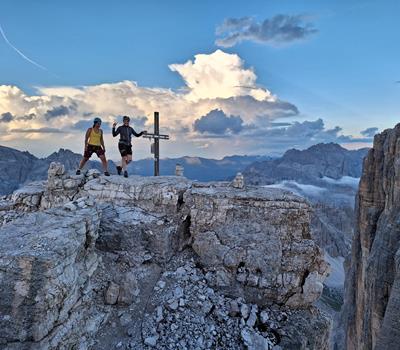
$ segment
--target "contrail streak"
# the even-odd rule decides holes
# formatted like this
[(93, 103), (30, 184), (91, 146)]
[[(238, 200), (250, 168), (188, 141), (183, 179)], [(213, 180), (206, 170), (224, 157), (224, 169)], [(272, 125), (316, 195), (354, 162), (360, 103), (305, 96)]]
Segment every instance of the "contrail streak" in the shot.
[(23, 53), (9, 41), (3, 30), (3, 29), (0, 23), (0, 32), (6, 43), (14, 50), (24, 59), (30, 63), (43, 70), (47, 71), (49, 70), (45, 67), (39, 64), (28, 57)]

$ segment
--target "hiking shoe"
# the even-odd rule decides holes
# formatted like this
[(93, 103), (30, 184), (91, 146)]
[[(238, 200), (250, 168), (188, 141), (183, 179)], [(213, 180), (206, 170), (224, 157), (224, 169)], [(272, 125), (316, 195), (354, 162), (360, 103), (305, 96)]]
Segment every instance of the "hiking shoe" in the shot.
[(122, 173), (122, 167), (120, 166), (116, 166), (117, 171), (118, 175), (121, 175)]
[(107, 171), (105, 171), (104, 174), (106, 176), (110, 176), (110, 173)]
[(127, 178), (128, 178), (128, 172), (126, 171), (124, 171), (124, 177)]
[(81, 170), (79, 169), (77, 169), (76, 174), (76, 175), (80, 175), (81, 174)]

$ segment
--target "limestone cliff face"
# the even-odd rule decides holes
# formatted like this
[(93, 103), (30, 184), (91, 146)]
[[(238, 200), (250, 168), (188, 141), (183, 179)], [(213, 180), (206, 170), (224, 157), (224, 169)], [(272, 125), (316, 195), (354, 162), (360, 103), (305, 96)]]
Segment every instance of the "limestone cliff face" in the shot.
[[(83, 209), (77, 214), (58, 209), (53, 209), (47, 212), (32, 213), (14, 221), (12, 225), (1, 228), (0, 266), (0, 348), (6, 344), (15, 349), (34, 349), (47, 348), (63, 342), (65, 349), (72, 345), (68, 337), (75, 327), (89, 322), (91, 316), (86, 304), (90, 297), (86, 294), (90, 289), (89, 281), (98, 265), (98, 257), (93, 250), (98, 233), (99, 219), (99, 211), (92, 207)], [(96, 322), (100, 322), (100, 316)]]
[(346, 326), (346, 337), (347, 349), (399, 349), (400, 339), (399, 315), (400, 309), (400, 296), (399, 292), (400, 274), (399, 264), (400, 228), (400, 124), (393, 129), (387, 130), (375, 136), (373, 148), (369, 152), (365, 160), (358, 194), (356, 211), (357, 219), (355, 234), (352, 245), (352, 252), (346, 277), (344, 315)]
[(0, 349), (68, 349), (78, 344), (83, 349), (110, 349), (116, 346), (127, 349), (172, 348), (202, 349), (220, 347), (226, 349), (271, 349), (275, 344), (288, 349), (326, 349), (330, 323), (311, 305), (322, 293), (322, 283), (328, 272), (321, 251), (311, 238), (309, 224), (309, 205), (301, 198), (283, 190), (253, 187), (233, 188), (227, 183), (196, 183), (181, 177), (102, 177), (95, 170), (80, 176), (66, 174), (62, 165), (52, 162), (47, 183), (33, 184), (0, 201), (0, 239), (8, 242), (0, 247)]

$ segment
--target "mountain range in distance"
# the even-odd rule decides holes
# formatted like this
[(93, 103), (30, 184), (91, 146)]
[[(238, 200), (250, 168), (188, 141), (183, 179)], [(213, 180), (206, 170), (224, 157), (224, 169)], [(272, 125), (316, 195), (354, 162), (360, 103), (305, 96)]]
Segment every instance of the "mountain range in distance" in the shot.
[[(77, 168), (82, 156), (67, 149), (61, 149), (44, 158), (39, 158), (26, 151), (21, 151), (0, 145), (0, 196), (11, 193), (25, 183), (47, 179), (47, 171), (51, 162), (58, 162), (63, 164), (68, 171), (73, 171)], [(160, 164), (160, 173), (163, 175), (174, 175), (176, 164), (181, 164), (184, 168), (184, 174), (187, 178), (200, 181), (210, 181), (225, 180), (234, 176), (237, 172), (241, 171), (256, 161), (271, 159), (270, 157), (262, 156), (238, 156), (227, 156), (220, 160), (197, 157), (187, 157), (161, 159)], [(146, 176), (153, 175), (154, 167), (154, 160), (150, 158), (134, 161), (129, 165), (128, 170), (130, 174)], [(94, 156), (85, 167), (86, 169), (93, 168), (103, 171), (101, 164)], [(111, 175), (116, 173), (116, 165), (112, 160), (108, 160)]]
[[(360, 176), (363, 157), (366, 155), (367, 149), (350, 151), (337, 144), (318, 144), (301, 151), (293, 149), (289, 150), (280, 158), (275, 158), (267, 156), (257, 156), (239, 155), (227, 156), (221, 159), (213, 159), (187, 156), (176, 158), (166, 158), (160, 160), (160, 174), (165, 175), (174, 175), (176, 165), (181, 164), (184, 169), (184, 176), (192, 180), (207, 181), (229, 180), (233, 178), (237, 172), (243, 172), (247, 183), (258, 185), (267, 185), (286, 180), (292, 180), (300, 183), (313, 184), (318, 184), (324, 179), (339, 179), (347, 176), (356, 178)], [(77, 167), (82, 156), (67, 149), (61, 149), (44, 158), (38, 158), (26, 151), (20, 151), (0, 145), (0, 194), (9, 194), (23, 184), (32, 181), (45, 180), (47, 176), (47, 170), (51, 162), (61, 162), (68, 171), (74, 171)], [(154, 167), (154, 162), (152, 158), (133, 161), (128, 167), (129, 174), (148, 176), (153, 175)], [(88, 163), (86, 167), (102, 170), (100, 162), (93, 158)], [(115, 163), (109, 159), (109, 169), (112, 174), (116, 174)]]
[[(271, 157), (265, 156), (243, 156), (236, 155), (232, 156), (227, 156), (221, 159), (214, 159), (199, 157), (193, 157), (187, 156), (176, 158), (165, 158), (160, 161), (160, 173), (163, 175), (175, 175), (175, 168), (177, 164), (183, 166), (184, 170), (184, 176), (190, 179), (206, 182), (211, 181), (227, 180), (235, 176), (236, 173), (242, 171), (247, 167), (256, 162), (273, 159)], [(153, 175), (154, 161), (152, 158), (142, 159), (143, 160), (134, 161), (129, 165), (128, 169), (130, 173), (145, 176), (149, 176)]]
[(267, 185), (274, 184), (280, 181), (294, 181), (306, 184), (322, 184), (327, 181), (333, 183), (328, 179), (339, 180), (345, 177), (357, 178), (361, 177), (363, 159), (367, 154), (369, 148), (364, 148), (356, 150), (348, 150), (335, 143), (321, 143), (312, 146), (304, 150), (291, 149), (285, 152), (283, 156), (279, 158), (265, 160), (253, 163), (244, 170), (244, 175), (247, 182), (256, 185)]

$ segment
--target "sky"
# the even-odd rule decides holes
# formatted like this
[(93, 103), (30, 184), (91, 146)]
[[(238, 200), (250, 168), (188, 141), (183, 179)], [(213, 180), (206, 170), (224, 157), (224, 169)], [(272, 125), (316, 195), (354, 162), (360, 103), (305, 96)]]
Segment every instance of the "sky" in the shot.
[[(108, 158), (118, 159), (117, 139), (111, 137), (110, 126), (114, 120), (120, 123), (123, 115), (129, 115), (136, 131), (153, 130), (153, 112), (160, 111), (160, 132), (170, 135), (170, 140), (161, 142), (161, 157), (196, 156), (215, 158), (236, 154), (278, 155), (290, 148), (303, 149), (318, 142), (335, 142), (352, 149), (371, 145), (374, 134), (398, 124), (400, 101), (399, 41), (400, 37), (400, 1), (311, 0), (195, 1), (152, 0), (140, 1), (116, 1), (0, 0), (0, 145), (26, 150), (38, 156), (46, 156), (62, 147), (82, 153), (85, 131), (97, 115), (102, 119)], [(134, 159), (150, 157), (150, 141), (143, 139), (134, 139)]]

